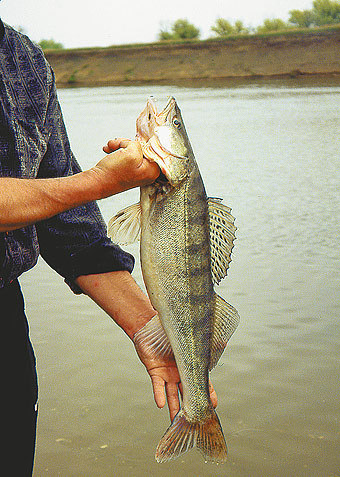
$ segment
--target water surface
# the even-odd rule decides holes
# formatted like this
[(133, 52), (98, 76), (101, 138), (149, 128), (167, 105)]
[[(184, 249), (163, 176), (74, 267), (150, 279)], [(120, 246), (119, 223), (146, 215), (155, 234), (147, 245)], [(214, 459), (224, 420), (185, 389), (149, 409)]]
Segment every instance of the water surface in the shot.
[[(103, 156), (101, 148), (109, 138), (119, 136), (134, 137), (135, 120), (151, 93), (163, 104), (169, 94), (178, 100), (209, 196), (223, 197), (237, 219), (237, 239), (228, 278), (219, 286), (219, 293), (239, 310), (242, 322), (212, 375), (219, 399), (218, 412), (229, 447), (229, 462), (218, 466), (205, 464), (198, 451), (191, 451), (172, 463), (155, 464), (154, 449), (168, 424), (167, 410), (158, 410), (153, 402), (149, 379), (124, 333), (86, 297), (73, 295), (58, 275), (41, 262), (21, 280), (26, 299), (32, 337), (37, 355), (40, 387), (40, 408), (35, 476), (170, 476), (174, 475), (201, 476), (340, 476), (339, 397), (339, 207), (340, 87), (336, 85), (291, 82), (256, 82), (218, 87), (143, 86), (60, 90), (59, 94), (73, 149), (83, 168), (88, 168)], [(106, 219), (125, 206), (138, 201), (138, 191), (134, 190), (99, 202)], [(142, 287), (139, 261), (133, 274)], [(138, 245), (128, 247), (138, 258)]]

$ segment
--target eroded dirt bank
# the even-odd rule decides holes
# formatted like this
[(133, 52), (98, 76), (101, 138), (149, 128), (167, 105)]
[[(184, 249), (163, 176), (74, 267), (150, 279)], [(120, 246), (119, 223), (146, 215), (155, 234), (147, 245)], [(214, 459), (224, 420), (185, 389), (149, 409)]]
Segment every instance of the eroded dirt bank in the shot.
[(277, 35), (262, 37), (253, 36), (227, 40), (219, 40), (174, 44), (158, 43), (135, 46), (50, 51), (44, 52), (55, 70), (58, 87), (62, 87), (75, 85), (80, 86), (110, 85), (126, 83), (165, 82), (173, 82), (189, 79), (215, 79), (266, 76), (324, 75), (333, 74), (340, 75), (340, 28), (332, 31), (313, 31), (306, 33), (291, 33), (287, 35)]

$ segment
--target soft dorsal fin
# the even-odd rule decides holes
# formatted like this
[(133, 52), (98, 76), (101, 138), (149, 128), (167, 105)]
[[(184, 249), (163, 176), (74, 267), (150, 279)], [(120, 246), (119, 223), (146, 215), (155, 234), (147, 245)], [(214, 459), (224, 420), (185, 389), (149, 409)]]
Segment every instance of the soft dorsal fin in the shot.
[(208, 198), (208, 208), (210, 228), (211, 257), (212, 267), (212, 276), (214, 284), (218, 284), (227, 274), (227, 273), (231, 259), (231, 254), (235, 237), (236, 226), (234, 224), (235, 219), (231, 214), (231, 209), (221, 203), (222, 199), (212, 198)]
[(235, 331), (239, 323), (240, 319), (239, 315), (236, 309), (217, 294), (215, 294), (214, 320), (211, 344), (210, 370), (215, 367), (223, 352), (230, 338)]
[(127, 207), (128, 208), (123, 209), (110, 219), (108, 223), (108, 235), (115, 243), (123, 245), (136, 242), (140, 239), (141, 221), (141, 210), (140, 203), (138, 203)]

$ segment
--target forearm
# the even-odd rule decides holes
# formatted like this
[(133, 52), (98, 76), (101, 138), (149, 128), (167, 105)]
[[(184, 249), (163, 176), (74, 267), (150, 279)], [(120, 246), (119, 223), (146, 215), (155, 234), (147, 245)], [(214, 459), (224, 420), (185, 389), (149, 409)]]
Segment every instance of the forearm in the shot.
[(141, 329), (156, 313), (148, 298), (138, 286), (128, 271), (117, 271), (94, 275), (84, 275), (77, 278), (76, 281), (77, 285), (111, 317), (125, 332), (132, 340), (137, 331)]
[[(110, 175), (103, 172), (101, 168), (97, 165), (88, 170), (71, 176), (42, 179), (28, 179), (4, 177), (0, 178), (0, 232), (17, 229), (43, 220), (88, 202), (101, 199), (105, 197), (119, 193), (129, 187), (121, 184), (118, 167), (113, 167)], [(123, 150), (119, 150), (111, 155), (113, 165), (118, 165), (124, 156)]]
[(150, 163), (143, 158), (140, 145), (134, 141), (116, 139), (118, 140), (110, 141), (112, 153), (103, 158), (98, 164), (86, 171), (67, 177), (44, 179), (0, 178), (0, 233), (32, 224), (88, 202), (101, 199), (119, 193), (128, 189), (153, 182), (159, 176), (159, 169), (157, 165)]
[(86, 171), (69, 177), (45, 179), (32, 179), (0, 178), (0, 231), (2, 232), (26, 226), (57, 214), (92, 200), (100, 199), (98, 188), (94, 175), (92, 171)]

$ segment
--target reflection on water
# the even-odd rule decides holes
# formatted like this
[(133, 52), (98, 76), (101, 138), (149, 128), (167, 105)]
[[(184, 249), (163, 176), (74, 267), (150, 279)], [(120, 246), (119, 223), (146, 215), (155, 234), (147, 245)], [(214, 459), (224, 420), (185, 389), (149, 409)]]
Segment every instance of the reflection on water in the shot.
[[(33, 340), (37, 354), (40, 384), (40, 414), (35, 475), (86, 476), (167, 476), (171, 475), (206, 476), (300, 476), (339, 475), (339, 324), (339, 211), (340, 85), (335, 79), (318, 84), (292, 79), (285, 81), (261, 81), (224, 85), (119, 87), (61, 90), (60, 98), (74, 151), (83, 167), (89, 167), (102, 156), (101, 147), (111, 136), (134, 136), (134, 121), (151, 93), (163, 103), (171, 93), (178, 101), (209, 195), (223, 197), (237, 218), (238, 236), (228, 278), (222, 282), (219, 292), (239, 310), (242, 322), (212, 376), (219, 396), (219, 413), (229, 448), (229, 462), (222, 466), (205, 465), (200, 455), (194, 450), (170, 464), (156, 464), (153, 457), (155, 448), (168, 423), (167, 412), (158, 410), (153, 403), (148, 379), (127, 338), (87, 297), (72, 295), (56, 274), (43, 263), (22, 278)], [(106, 219), (123, 207), (138, 200), (138, 190), (101, 201), (100, 206)], [(142, 284), (138, 261), (134, 277)], [(138, 245), (133, 245), (128, 249), (138, 256)]]

